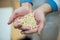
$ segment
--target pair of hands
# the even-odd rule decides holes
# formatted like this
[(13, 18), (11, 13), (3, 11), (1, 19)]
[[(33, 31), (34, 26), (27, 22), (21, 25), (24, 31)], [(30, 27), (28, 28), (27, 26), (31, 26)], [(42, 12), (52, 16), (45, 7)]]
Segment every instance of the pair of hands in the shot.
[(32, 9), (28, 8), (24, 6), (23, 6), (19, 8), (14, 11), (13, 13), (10, 17), (8, 24), (11, 24), (13, 21), (13, 24), (15, 28), (23, 30), (22, 32), (26, 34), (36, 33), (40, 34), (43, 29), (45, 22), (45, 15), (43, 11), (41, 10), (39, 10), (39, 8), (33, 11), (35, 18), (37, 22), (38, 26), (37, 28), (31, 29), (26, 27), (21, 24), (20, 25), (18, 19), (31, 12), (32, 12)]

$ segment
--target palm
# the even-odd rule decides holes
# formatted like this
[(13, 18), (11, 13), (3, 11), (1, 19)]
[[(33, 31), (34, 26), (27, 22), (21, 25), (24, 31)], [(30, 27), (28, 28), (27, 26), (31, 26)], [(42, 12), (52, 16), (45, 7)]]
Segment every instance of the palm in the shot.
[[(34, 15), (38, 26), (36, 28), (32, 29), (27, 28), (30, 29), (26, 31), (22, 31), (27, 34), (36, 33), (38, 32), (39, 35), (42, 30), (44, 26), (45, 22), (45, 17), (43, 12), (41, 11), (34, 11)], [(25, 28), (25, 27), (24, 26), (24, 28)]]
[(34, 11), (36, 20), (38, 25), (37, 30), (38, 33), (40, 34), (43, 29), (45, 22), (45, 17), (44, 12), (40, 11)]

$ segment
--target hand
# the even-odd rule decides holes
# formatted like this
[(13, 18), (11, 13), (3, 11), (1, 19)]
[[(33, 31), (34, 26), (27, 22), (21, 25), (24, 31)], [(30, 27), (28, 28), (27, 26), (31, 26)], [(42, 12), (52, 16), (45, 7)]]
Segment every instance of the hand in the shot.
[(26, 6), (23, 6), (15, 10), (11, 16), (10, 17), (8, 24), (11, 24), (17, 17), (21, 17), (27, 14), (28, 13), (29, 13), (33, 10), (31, 9), (30, 8)]
[[(38, 9), (33, 12), (38, 25), (37, 24), (37, 28), (31, 29), (27, 27), (23, 26), (25, 25), (20, 24), (18, 20), (20, 19), (18, 18), (16, 19), (14, 23), (15, 26), (16, 24), (15, 28), (17, 28), (23, 30), (22, 32), (26, 34), (36, 33), (40, 34), (43, 29), (43, 28), (45, 24), (45, 15), (43, 11)], [(21, 25), (21, 26), (20, 27), (20, 25)]]
[[(18, 24), (20, 23), (16, 20), (14, 23), (14, 26), (15, 24), (17, 28), (18, 26), (18, 29), (21, 29), (26, 31), (22, 31), (27, 34), (35, 33), (36, 32), (37, 34), (37, 31), (39, 35), (43, 29), (43, 28), (45, 24), (45, 17), (50, 11), (51, 13), (51, 8), (49, 4), (45, 4), (41, 6), (33, 12), (35, 14), (35, 18), (37, 22), (38, 26), (37, 28), (33, 29), (26, 28), (26, 27)], [(11, 17), (12, 20), (16, 19), (12, 17)], [(8, 22), (11, 23), (11, 22), (12, 21)], [(23, 13), (25, 13), (24, 11)], [(22, 9), (23, 9), (23, 8), (22, 7)], [(26, 12), (27, 12), (27, 11), (26, 10)], [(28, 10), (28, 12), (29, 12), (29, 11)], [(29, 30), (26, 30), (27, 29)]]
[(45, 17), (48, 13), (49, 15), (49, 12), (53, 11), (51, 10), (51, 6), (48, 4), (46, 3), (42, 5), (33, 12), (35, 14), (35, 18), (37, 22), (38, 26), (37, 28), (30, 30), (23, 32), (27, 34), (35, 33), (35, 32), (39, 34), (42, 32), (44, 26), (46, 21), (45, 22)]
[(35, 16), (35, 20), (36, 19), (38, 25), (37, 28), (26, 30), (28, 31), (24, 31), (25, 34), (37, 33), (40, 34), (42, 31), (45, 24), (45, 13), (41, 10), (37, 9), (33, 12)]

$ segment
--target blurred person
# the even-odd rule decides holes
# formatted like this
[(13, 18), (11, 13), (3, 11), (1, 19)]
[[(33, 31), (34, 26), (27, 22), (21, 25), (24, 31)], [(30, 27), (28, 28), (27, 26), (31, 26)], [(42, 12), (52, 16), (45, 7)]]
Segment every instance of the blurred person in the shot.
[[(27, 34), (31, 34), (33, 35), (28, 35), (33, 38), (31, 39), (33, 40), (41, 40), (39, 39), (44, 40), (57, 40), (58, 32), (59, 22), (60, 24), (59, 19), (60, 21), (59, 17), (60, 17), (58, 14), (59, 9), (60, 11), (60, 2), (59, 4), (60, 0), (20, 0), (21, 6), (21, 7), (15, 10), (12, 14), (9, 20), (8, 24), (11, 24), (13, 22), (14, 23), (14, 27), (18, 29), (24, 30), (23, 33)], [(21, 17), (22, 17), (27, 14), (30, 13), (32, 13), (30, 12), (34, 13), (35, 18), (38, 24), (38, 27), (32, 30), (26, 27), (21, 24), (18, 24), (20, 23), (16, 20), (19, 19)], [(38, 34), (33, 34), (31, 33), (36, 33)], [(58, 16), (57, 17), (57, 15), (58, 15)], [(45, 27), (44, 28), (44, 26), (45, 26)]]

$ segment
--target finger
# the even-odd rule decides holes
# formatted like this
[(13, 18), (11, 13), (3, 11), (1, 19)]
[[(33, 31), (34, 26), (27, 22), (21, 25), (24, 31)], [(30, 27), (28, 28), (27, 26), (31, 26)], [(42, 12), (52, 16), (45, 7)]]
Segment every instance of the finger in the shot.
[(17, 28), (19, 29), (23, 26), (20, 24), (14, 24), (14, 28)]
[(22, 26), (20, 29), (23, 31), (27, 31), (31, 29), (30, 28), (26, 26)]
[(10, 17), (8, 23), (9, 24), (10, 24), (14, 21), (17, 16), (16, 14), (18, 13), (14, 12)]
[(25, 30), (26, 29), (30, 30), (31, 29), (27, 26), (24, 26), (24, 25), (20, 28)]
[(17, 18), (13, 23), (13, 24), (15, 28), (19, 28), (23, 26), (22, 25), (18, 20)]
[(29, 31), (24, 31), (25, 34), (29, 34), (36, 33), (38, 28), (34, 28), (36, 29), (27, 30)]

